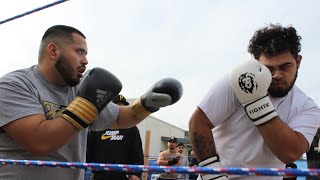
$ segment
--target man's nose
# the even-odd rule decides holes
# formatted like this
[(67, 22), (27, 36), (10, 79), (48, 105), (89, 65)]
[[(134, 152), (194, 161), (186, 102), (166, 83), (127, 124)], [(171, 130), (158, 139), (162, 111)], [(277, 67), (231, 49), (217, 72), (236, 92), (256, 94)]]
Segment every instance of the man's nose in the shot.
[(278, 70), (273, 70), (272, 73), (272, 78), (275, 79), (280, 79), (284, 77), (282, 71)]

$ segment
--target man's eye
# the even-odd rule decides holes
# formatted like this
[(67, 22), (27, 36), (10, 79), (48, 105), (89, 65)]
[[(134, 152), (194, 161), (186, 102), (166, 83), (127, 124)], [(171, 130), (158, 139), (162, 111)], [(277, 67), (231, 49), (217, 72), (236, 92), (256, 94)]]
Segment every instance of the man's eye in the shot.
[(282, 65), (281, 70), (287, 70), (291, 67), (289, 65), (287, 66), (283, 66)]

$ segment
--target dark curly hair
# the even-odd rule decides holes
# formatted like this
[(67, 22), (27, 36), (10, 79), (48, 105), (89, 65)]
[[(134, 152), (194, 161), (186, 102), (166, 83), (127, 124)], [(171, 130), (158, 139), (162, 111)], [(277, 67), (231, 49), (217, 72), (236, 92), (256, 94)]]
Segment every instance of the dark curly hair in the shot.
[(248, 52), (252, 54), (257, 61), (262, 54), (268, 57), (272, 57), (283, 53), (289, 50), (296, 60), (301, 49), (301, 43), (300, 45), (301, 36), (298, 35), (295, 29), (291, 26), (287, 27), (283, 27), (279, 24), (270, 24), (258, 30), (257, 30), (253, 36), (250, 40), (248, 48)]

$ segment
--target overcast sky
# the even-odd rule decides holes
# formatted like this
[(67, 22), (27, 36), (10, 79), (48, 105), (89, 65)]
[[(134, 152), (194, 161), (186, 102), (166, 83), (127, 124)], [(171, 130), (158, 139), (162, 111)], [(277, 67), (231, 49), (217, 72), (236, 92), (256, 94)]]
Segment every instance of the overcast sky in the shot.
[[(318, 72), (320, 65), (320, 14), (319, 10), (320, 0), (233, 0), (123, 0), (71, 0), (0, 25), (0, 42), (1, 56), (0, 76), (13, 70), (28, 67), (37, 63), (38, 48), (40, 40), (45, 30), (53, 25), (60, 24), (74, 26), (80, 30), (87, 36), (89, 68), (102, 67), (114, 73), (123, 83), (122, 94), (129, 98), (139, 97), (155, 82), (163, 78), (170, 77), (180, 80), (184, 87), (184, 93), (180, 101), (153, 114), (157, 118), (187, 130), (189, 118), (197, 105), (214, 82), (236, 64), (251, 57), (247, 52), (248, 42), (255, 30), (270, 23), (279, 23), (283, 25), (293, 25), (302, 37), (302, 61), (297, 82), (298, 86), (302, 89), (319, 104), (320, 100)], [(40, 0), (10, 0), (0, 5), (0, 21), (56, 1)]]

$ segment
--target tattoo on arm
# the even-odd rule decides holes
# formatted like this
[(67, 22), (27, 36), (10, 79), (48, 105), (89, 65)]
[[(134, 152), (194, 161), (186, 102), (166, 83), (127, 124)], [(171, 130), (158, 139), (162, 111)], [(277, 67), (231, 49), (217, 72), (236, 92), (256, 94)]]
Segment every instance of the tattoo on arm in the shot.
[(193, 132), (192, 139), (193, 144), (196, 155), (198, 159), (198, 160), (202, 161), (214, 156), (217, 154), (214, 142), (211, 131), (210, 129), (210, 133), (203, 133)]

